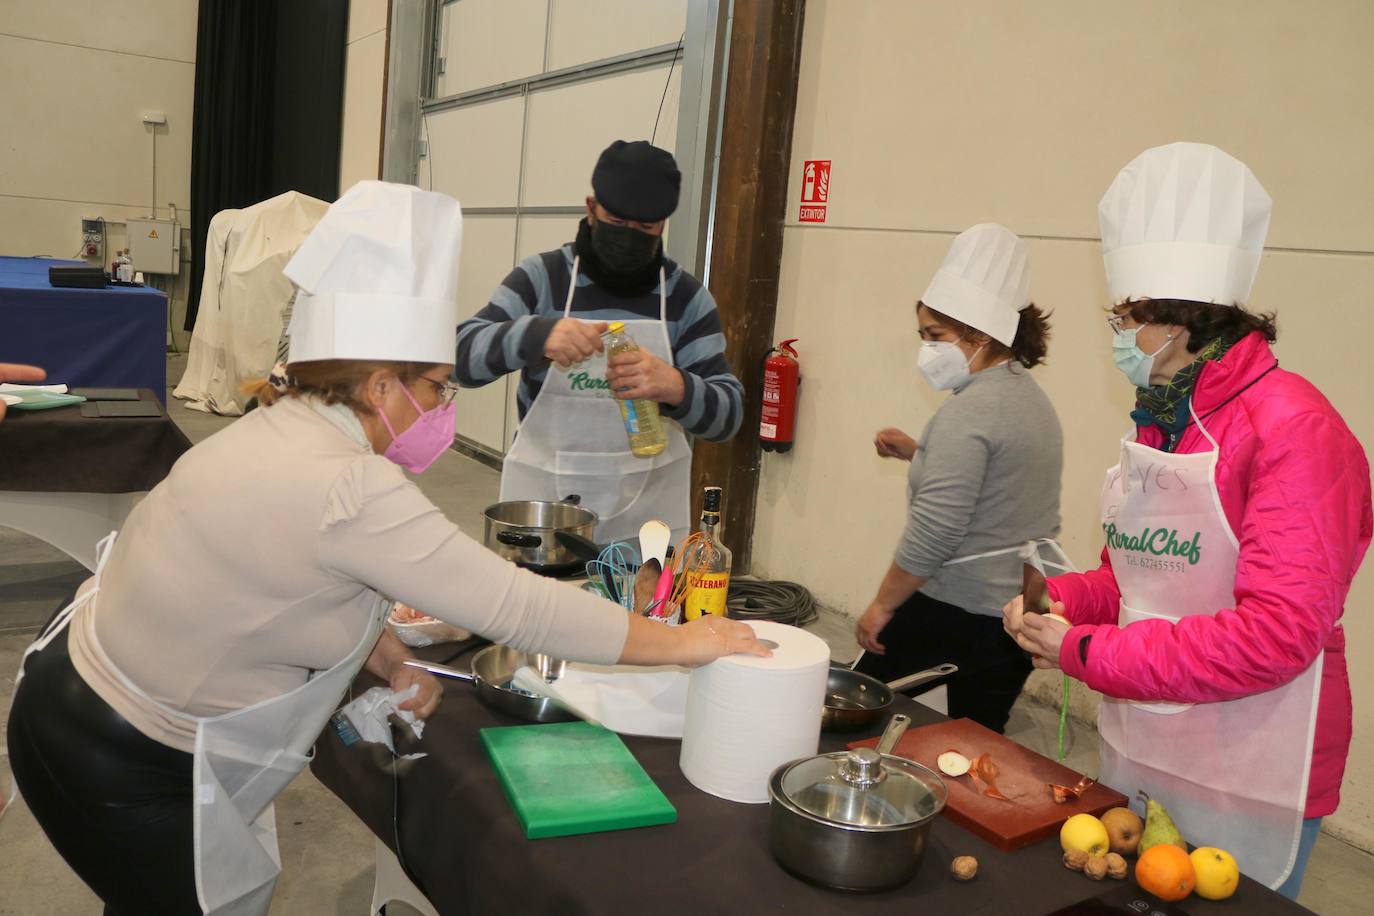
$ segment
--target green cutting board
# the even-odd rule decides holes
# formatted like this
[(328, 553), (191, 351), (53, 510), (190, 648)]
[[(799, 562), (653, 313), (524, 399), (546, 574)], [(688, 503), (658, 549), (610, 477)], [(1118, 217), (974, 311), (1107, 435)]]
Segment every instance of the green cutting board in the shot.
[(585, 722), (572, 722), (480, 729), (480, 738), (529, 840), (674, 823), (678, 813), (614, 732)]
[(20, 403), (11, 405), (11, 409), (24, 410), (41, 410), (68, 406), (84, 402), (87, 399), (83, 396), (51, 392), (32, 391), (23, 393), (13, 392), (4, 392), (11, 395), (20, 397)]

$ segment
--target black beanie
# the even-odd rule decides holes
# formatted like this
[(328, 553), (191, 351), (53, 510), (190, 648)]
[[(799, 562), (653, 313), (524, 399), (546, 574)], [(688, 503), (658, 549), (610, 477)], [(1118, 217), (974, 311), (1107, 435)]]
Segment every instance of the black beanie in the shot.
[(628, 142), (619, 139), (602, 152), (593, 171), (591, 182), (596, 200), (610, 213), (622, 219), (651, 223), (667, 219), (677, 208), (682, 176), (671, 154), (644, 141)]

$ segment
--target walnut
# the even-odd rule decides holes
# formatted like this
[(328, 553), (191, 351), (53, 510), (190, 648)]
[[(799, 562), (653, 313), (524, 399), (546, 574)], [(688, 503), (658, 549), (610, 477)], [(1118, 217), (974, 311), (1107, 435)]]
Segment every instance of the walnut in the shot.
[(1116, 853), (1110, 853), (1105, 857), (1108, 876), (1114, 879), (1124, 879), (1128, 871), (1128, 866), (1124, 857)]
[(967, 881), (973, 879), (977, 873), (978, 865), (976, 858), (969, 856), (961, 856), (954, 859), (951, 865), (951, 872), (955, 879), (962, 881)]
[(1076, 871), (1082, 871), (1087, 862), (1090, 857), (1088, 853), (1080, 850), (1069, 850), (1064, 853), (1063, 859), (1063, 863), (1066, 868)]
[(1092, 856), (1088, 860), (1084, 867), (1084, 873), (1093, 880), (1100, 881), (1106, 876), (1108, 869), (1107, 859), (1103, 856)]

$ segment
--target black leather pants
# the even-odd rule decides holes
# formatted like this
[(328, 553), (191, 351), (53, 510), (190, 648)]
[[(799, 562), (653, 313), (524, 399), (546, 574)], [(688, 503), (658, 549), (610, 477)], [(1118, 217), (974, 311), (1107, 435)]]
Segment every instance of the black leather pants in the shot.
[(193, 756), (147, 738), (99, 697), (73, 668), (67, 649), (66, 630), (41, 651), (30, 656), (14, 700), (8, 726), (8, 748), (14, 775), (25, 802), (59, 853), (106, 905), (105, 914), (200, 914), (194, 880), (191, 793)]

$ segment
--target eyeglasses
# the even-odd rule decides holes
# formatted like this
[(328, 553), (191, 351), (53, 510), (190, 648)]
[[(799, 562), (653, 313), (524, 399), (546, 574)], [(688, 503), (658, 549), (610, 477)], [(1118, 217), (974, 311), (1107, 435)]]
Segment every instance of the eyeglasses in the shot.
[(1106, 320), (1111, 330), (1114, 334), (1118, 334), (1126, 329), (1125, 324), (1126, 320), (1131, 317), (1129, 314), (1114, 314), (1106, 317)]
[(435, 387), (441, 403), (446, 405), (453, 402), (461, 388), (449, 381), (440, 382), (425, 376), (420, 376), (420, 379)]

